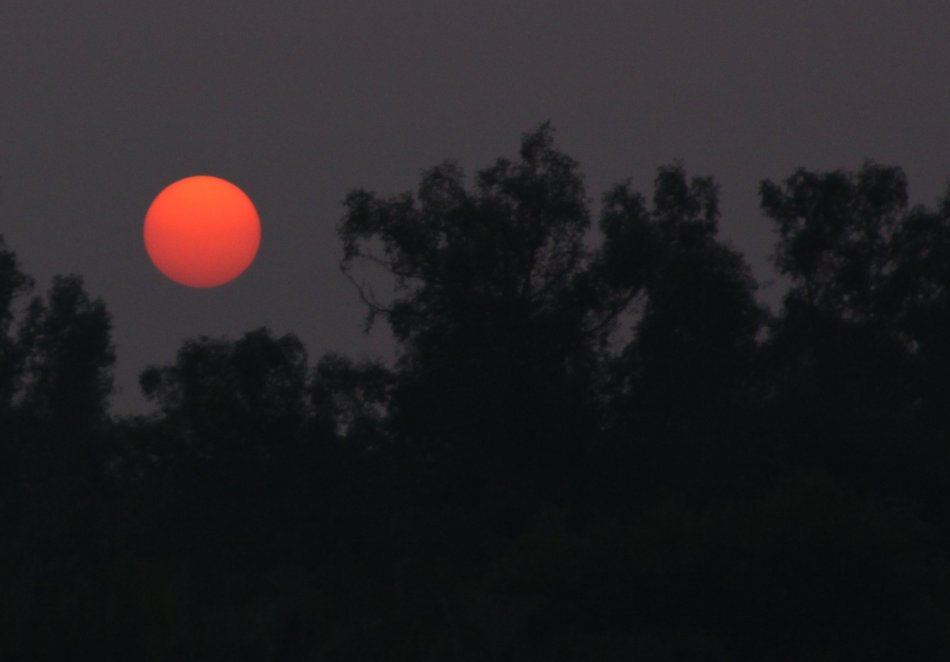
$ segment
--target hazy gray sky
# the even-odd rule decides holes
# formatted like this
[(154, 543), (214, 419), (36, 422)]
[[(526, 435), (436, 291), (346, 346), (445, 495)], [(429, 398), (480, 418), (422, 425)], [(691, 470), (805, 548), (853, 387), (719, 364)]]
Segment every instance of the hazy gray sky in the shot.
[[(761, 177), (784, 178), (798, 165), (816, 169), (855, 168), (866, 158), (905, 168), (913, 201), (932, 205), (950, 176), (950, 3), (939, 1), (610, 1), (560, 2), (413, 0), (316, 2), (255, 0), (130, 2), (126, 0), (4, 0), (0, 10), (0, 231), (43, 290), (54, 273), (78, 272), (111, 309), (118, 352), (116, 412), (143, 410), (136, 377), (147, 364), (170, 362), (184, 337), (241, 333), (262, 325), (301, 336), (314, 359), (327, 350), (386, 355), (390, 346), (382, 325), (369, 337), (361, 333), (363, 309), (351, 286), (337, 271), (340, 250), (335, 231), (346, 191), (360, 185), (388, 195), (414, 187), (421, 169), (453, 157), (471, 174), (499, 155), (515, 155), (521, 133), (551, 119), (561, 148), (581, 162), (594, 202), (614, 182), (631, 177), (636, 188), (649, 194), (655, 168), (681, 158), (690, 175), (714, 175), (722, 185), (722, 234), (748, 257), (758, 277), (769, 277), (770, 225), (757, 211), (755, 190)], [(144, 214), (153, 197), (170, 182), (192, 174), (212, 174), (234, 181), (252, 197), (262, 217), (263, 242), (255, 265), (237, 281), (215, 290), (189, 290), (164, 279), (147, 260), (141, 237)]]

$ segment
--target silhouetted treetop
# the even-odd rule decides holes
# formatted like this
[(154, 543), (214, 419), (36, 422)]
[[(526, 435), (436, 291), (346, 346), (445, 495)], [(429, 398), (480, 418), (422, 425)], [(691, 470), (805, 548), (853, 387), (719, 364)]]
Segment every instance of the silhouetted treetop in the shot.
[(386, 199), (361, 189), (348, 194), (345, 204), (347, 211), (339, 229), (344, 248), (343, 269), (348, 275), (359, 261), (375, 262), (395, 278), (397, 295), (388, 303), (381, 302), (371, 291), (361, 288), (371, 316), (384, 313), (399, 341), (408, 341), (426, 330), (433, 319), (449, 315), (464, 319), (488, 305), (512, 309), (523, 306), (557, 308), (559, 296), (581, 266), (583, 253), (580, 241), (589, 224), (582, 180), (575, 161), (553, 149), (553, 130), (546, 125), (523, 138), (520, 163), (501, 158), (477, 175), (475, 193), (465, 190), (462, 170), (451, 161), (425, 171), (415, 196), (409, 193)]
[(16, 299), (30, 289), (33, 284), (31, 279), (21, 271), (21, 267), (15, 252), (7, 248), (2, 235), (0, 235), (0, 333), (7, 334), (14, 314), (13, 304)]
[(378, 360), (356, 361), (336, 353), (329, 353), (321, 357), (313, 371), (309, 385), (310, 402), (314, 416), (330, 433), (347, 437), (351, 441), (365, 447), (377, 442), (382, 434), (393, 382), (395, 376)]
[(892, 241), (891, 253), (893, 264), (883, 302), (889, 312), (898, 317), (902, 332), (919, 341), (935, 332), (938, 318), (948, 319), (947, 314), (950, 303), (950, 216), (950, 188), (935, 212), (922, 207), (915, 207), (905, 216)]
[(843, 318), (868, 321), (879, 313), (885, 280), (895, 267), (895, 235), (903, 219), (908, 203), (906, 177), (901, 169), (868, 162), (855, 174), (840, 171), (817, 173), (799, 169), (781, 185), (765, 179), (760, 185), (761, 205), (766, 214), (775, 221), (779, 234), (774, 260), (779, 272), (792, 278), (793, 287), (788, 296), (824, 310), (834, 310)]
[[(706, 249), (721, 253), (726, 248), (717, 243), (719, 213), (718, 184), (710, 177), (688, 178), (682, 166), (677, 164), (659, 168), (655, 178), (652, 210), (647, 208), (644, 196), (632, 190), (629, 182), (617, 185), (604, 195), (599, 226), (604, 237), (604, 242), (595, 259), (592, 271), (594, 281), (600, 288), (600, 298), (608, 313), (606, 321), (610, 321), (651, 285), (655, 286), (673, 256)], [(736, 275), (752, 290), (756, 289), (746, 266), (734, 265), (740, 272)]]
[[(401, 348), (399, 385), (394, 391), (396, 419), (403, 421), (402, 429), (431, 429), (444, 437), (449, 429), (498, 439), (527, 431), (543, 437), (553, 421), (584, 397), (567, 385), (589, 368), (582, 367), (589, 352), (591, 293), (586, 281), (587, 255), (582, 239), (591, 222), (578, 163), (554, 148), (553, 131), (548, 124), (522, 137), (519, 160), (502, 158), (476, 175), (474, 190), (467, 190), (461, 169), (451, 162), (424, 171), (416, 193), (384, 198), (363, 190), (354, 191), (346, 199), (346, 212), (338, 228), (344, 245), (343, 269), (355, 281), (354, 268), (361, 262), (382, 267), (395, 280), (395, 290), (388, 301), (380, 300), (365, 284), (359, 285), (371, 319), (377, 314), (385, 315)], [(560, 400), (568, 408), (552, 406)]]
[(943, 420), (945, 425), (950, 425), (950, 391), (946, 387), (946, 376), (950, 370), (950, 267), (950, 186), (934, 212), (921, 207), (914, 208), (904, 218), (892, 241), (893, 263), (881, 300), (881, 306), (894, 322), (897, 334), (911, 354), (916, 376), (919, 381), (925, 407), (930, 415)]
[(23, 405), (29, 416), (48, 418), (64, 426), (85, 430), (105, 422), (109, 397), (112, 391), (112, 369), (115, 362), (115, 352), (111, 337), (111, 318), (103, 301), (89, 297), (79, 276), (56, 276), (46, 298), (35, 297), (29, 305), (20, 334), (20, 342), (27, 353)]
[(681, 165), (674, 165), (660, 168), (654, 182), (654, 214), (662, 238), (667, 244), (685, 248), (700, 247), (715, 237), (718, 229), (719, 207), (718, 199), (719, 189), (718, 184), (710, 177), (694, 177), (688, 180)]
[(746, 419), (752, 399), (753, 371), (757, 349), (756, 337), (767, 316), (754, 297), (757, 285), (743, 257), (718, 239), (718, 187), (711, 178), (688, 178), (681, 165), (660, 168), (654, 182), (653, 204), (648, 208), (644, 196), (633, 191), (628, 183), (618, 185), (605, 195), (600, 224), (605, 239), (591, 269), (608, 327), (622, 319), (619, 314), (637, 303), (631, 338), (607, 364), (611, 378), (606, 389), (609, 402), (608, 430), (617, 444), (614, 451), (627, 458), (631, 470), (647, 482), (662, 474), (668, 486), (678, 485), (688, 490), (700, 490), (716, 482), (714, 468), (726, 465), (736, 459), (743, 432), (735, 421)]
[(16, 300), (30, 292), (32, 285), (31, 279), (21, 271), (20, 265), (15, 253), (7, 248), (1, 235), (0, 237), (0, 421), (9, 410), (14, 394), (18, 390), (25, 356), (23, 349), (11, 329), (16, 311)]
[(773, 259), (781, 272), (791, 278), (793, 284), (785, 299), (786, 328), (800, 327), (806, 317), (821, 325), (821, 319), (873, 327), (880, 333), (902, 341), (912, 353), (943, 327), (948, 304), (948, 238), (950, 234), (950, 192), (935, 212), (919, 206), (909, 209), (906, 177), (900, 168), (882, 166), (868, 161), (855, 173), (840, 171), (817, 173), (800, 169), (780, 186), (766, 179), (760, 186), (762, 208), (775, 222), (780, 236)]
[(906, 466), (946, 466), (946, 450), (929, 439), (950, 424), (950, 403), (944, 381), (950, 362), (946, 339), (950, 329), (950, 269), (950, 217), (946, 195), (937, 210), (909, 206), (906, 177), (901, 169), (866, 162), (856, 171), (812, 172), (801, 168), (780, 185), (767, 180), (760, 185), (762, 208), (775, 224), (779, 234), (774, 260), (780, 271), (792, 280), (780, 314), (772, 323), (772, 333), (762, 355), (771, 393), (769, 416), (777, 428), (776, 436), (788, 435), (787, 451), (803, 464), (819, 464), (868, 491), (884, 485), (918, 485), (914, 489), (933, 489), (935, 476), (924, 479), (924, 473)]
[(307, 356), (302, 343), (291, 333), (275, 339), (268, 329), (261, 328), (247, 333), (236, 341), (203, 337), (186, 341), (180, 349), (173, 365), (147, 368), (139, 378), (145, 397), (159, 404), (164, 415), (190, 446), (190, 452), (203, 457), (250, 448), (256, 452), (268, 453), (273, 445), (286, 444), (303, 422), (306, 412)]

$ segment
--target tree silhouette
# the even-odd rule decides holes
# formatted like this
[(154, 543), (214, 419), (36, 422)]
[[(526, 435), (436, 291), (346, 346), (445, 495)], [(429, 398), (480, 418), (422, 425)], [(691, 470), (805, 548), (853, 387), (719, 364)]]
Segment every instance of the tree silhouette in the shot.
[(777, 224), (780, 238), (776, 247), (775, 262), (781, 272), (793, 279), (793, 287), (787, 296), (819, 309), (834, 310), (841, 318), (857, 321), (869, 321), (881, 316), (881, 297), (884, 285), (894, 263), (893, 240), (908, 203), (906, 178), (899, 168), (887, 167), (868, 162), (855, 174), (843, 172), (813, 173), (800, 168), (781, 187), (767, 179), (760, 184), (762, 208)]
[(0, 246), (0, 659), (233, 660), (929, 659), (950, 646), (950, 574), (946, 566), (949, 451), (946, 336), (950, 330), (950, 190), (935, 209), (909, 206), (903, 171), (867, 162), (854, 172), (796, 170), (787, 180), (760, 184), (761, 208), (777, 230), (774, 262), (790, 286), (774, 316), (760, 305), (746, 260), (719, 237), (719, 192), (714, 178), (689, 176), (679, 164), (659, 167), (649, 199), (622, 182), (604, 194), (596, 228), (578, 164), (556, 147), (548, 124), (522, 136), (518, 157), (498, 159), (468, 183), (451, 161), (424, 171), (416, 191), (387, 198), (359, 189), (348, 195), (340, 225), (344, 269), (368, 307), (367, 324), (379, 316), (391, 326), (399, 348), (395, 365), (328, 352), (311, 365), (301, 340), (260, 327), (234, 339), (198, 337), (185, 341), (171, 362), (146, 369), (139, 380), (155, 411), (128, 417), (109, 415), (113, 355), (109, 313), (76, 276), (56, 277), (46, 295), (36, 297), (13, 252)]
[(260, 453), (264, 456), (291, 442), (304, 422), (307, 358), (302, 343), (291, 334), (275, 339), (266, 328), (249, 332), (235, 342), (204, 337), (184, 343), (173, 366), (147, 368), (140, 377), (141, 385), (146, 396), (159, 404), (166, 420), (177, 428), (176, 432), (189, 446), (188, 452), (198, 457), (209, 458), (236, 452)]
[(112, 389), (112, 368), (116, 359), (111, 340), (111, 321), (103, 300), (91, 300), (85, 292), (82, 279), (77, 276), (56, 276), (45, 300), (37, 296), (31, 301), (21, 332), (20, 340), (28, 356), (26, 364), (23, 407), (31, 416), (56, 421), (64, 429), (91, 430), (104, 423), (107, 415), (107, 401)]
[(58, 520), (54, 510), (68, 504), (74, 491), (81, 499), (101, 491), (101, 473), (106, 459), (102, 435), (108, 422), (107, 399), (112, 387), (111, 370), (115, 360), (111, 337), (110, 317), (102, 301), (89, 298), (79, 277), (55, 277), (47, 297), (34, 297), (30, 302), (19, 330), (17, 344), (23, 358), (23, 372), (15, 409), (23, 483), (43, 501), (48, 497), (49, 514)]
[(823, 465), (876, 492), (884, 484), (917, 482), (899, 467), (943, 465), (943, 452), (923, 440), (917, 432), (916, 404), (933, 392), (921, 378), (936, 355), (920, 362), (923, 337), (941, 327), (938, 317), (919, 327), (910, 322), (922, 308), (944, 299), (945, 285), (934, 280), (927, 254), (942, 249), (940, 216), (921, 207), (908, 210), (907, 180), (900, 169), (865, 163), (858, 172), (813, 173), (800, 169), (781, 186), (765, 180), (760, 188), (763, 209), (777, 224), (780, 236), (775, 255), (776, 265), (792, 280), (780, 317), (775, 321), (766, 354), (774, 385), (773, 412), (800, 463)]
[(582, 180), (575, 161), (553, 148), (553, 129), (546, 125), (523, 137), (518, 162), (502, 158), (476, 175), (474, 192), (465, 189), (461, 168), (450, 162), (425, 171), (416, 193), (384, 199), (360, 189), (346, 197), (346, 212), (339, 229), (344, 246), (343, 270), (355, 280), (353, 270), (360, 261), (379, 266), (395, 280), (395, 294), (385, 302), (361, 282), (361, 293), (369, 308), (369, 321), (383, 314), (399, 343), (398, 377), (390, 406), (395, 434), (425, 449), (456, 454), (470, 467), (483, 466), (496, 478), (510, 469), (551, 461), (567, 464), (576, 460), (583, 437), (592, 427), (587, 384), (592, 378), (593, 357), (589, 341), (593, 330), (588, 318), (594, 305), (584, 281), (588, 261), (583, 239), (590, 222)]
[(949, 401), (943, 378), (950, 365), (950, 353), (947, 349), (946, 332), (950, 325), (950, 254), (950, 189), (947, 190), (937, 210), (931, 211), (921, 207), (914, 208), (905, 215), (892, 241), (891, 251), (893, 266), (887, 281), (887, 288), (881, 297), (882, 305), (894, 321), (897, 333), (909, 351), (919, 395), (928, 421), (945, 432), (950, 421), (947, 415)]
[(309, 383), (310, 400), (315, 422), (326, 438), (338, 435), (346, 438), (347, 442), (360, 448), (374, 448), (386, 441), (385, 419), (394, 375), (380, 362), (368, 360), (357, 362), (338, 354), (330, 353), (320, 358)]
[(756, 285), (742, 256), (716, 240), (719, 211), (717, 185), (709, 177), (688, 179), (680, 166), (660, 168), (654, 184), (653, 209), (647, 210), (643, 197), (621, 184), (606, 195), (600, 225), (606, 238), (596, 268), (600, 279), (610, 284), (622, 303), (637, 299), (641, 306), (632, 339), (612, 362), (613, 438), (618, 452), (629, 459), (622, 465), (637, 472), (640, 477), (698, 489), (712, 478), (734, 485), (738, 468), (730, 465), (740, 453), (748, 454), (738, 422), (751, 419), (749, 408), (757, 334), (765, 316), (754, 297)]
[(16, 312), (15, 308), (17, 300), (29, 291), (32, 286), (31, 279), (22, 272), (15, 253), (8, 249), (0, 235), (0, 426), (8, 420), (14, 395), (18, 390), (23, 368), (23, 351), (12, 331), (12, 326)]
[(13, 526), (18, 493), (21, 438), (15, 425), (14, 400), (18, 395), (23, 374), (25, 354), (13, 326), (17, 311), (18, 300), (30, 291), (32, 282), (21, 270), (15, 253), (8, 249), (0, 235), (0, 527), (7, 529)]
[[(83, 629), (94, 627), (93, 620), (71, 612), (63, 606), (74, 600), (87, 603), (91, 614), (96, 613), (103, 601), (75, 570), (95, 574), (100, 567), (103, 540), (90, 533), (101, 529), (104, 506), (108, 497), (104, 473), (107, 452), (104, 436), (108, 426), (107, 398), (111, 390), (111, 370), (114, 362), (110, 318), (103, 301), (89, 298), (79, 277), (55, 277), (46, 297), (34, 296), (17, 321), (17, 331), (6, 336), (6, 348), (13, 347), (14, 369), (11, 373), (8, 427), (2, 444), (13, 451), (7, 456), (5, 491), (11, 503), (10, 539), (2, 551), (10, 571), (3, 582), (11, 587), (3, 607), (16, 615), (12, 625), (3, 627), (8, 632), (16, 632), (16, 622), (25, 630), (9, 640), (22, 643), (25, 637), (40, 659), (59, 646), (73, 647), (81, 640)], [(4, 291), (23, 293), (26, 280), (12, 271), (14, 288), (7, 279)], [(60, 644), (47, 643), (51, 637), (59, 638)]]

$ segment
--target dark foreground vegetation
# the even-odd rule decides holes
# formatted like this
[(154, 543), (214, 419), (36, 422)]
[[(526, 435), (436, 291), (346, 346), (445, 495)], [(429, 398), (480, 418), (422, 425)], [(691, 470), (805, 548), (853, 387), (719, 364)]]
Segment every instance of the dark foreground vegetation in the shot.
[(311, 362), (298, 338), (258, 329), (235, 339), (196, 338), (183, 344), (173, 362), (143, 372), (140, 385), (156, 409), (149, 417), (109, 417), (113, 356), (108, 309), (74, 277), (58, 277), (44, 296), (35, 296), (12, 251), (0, 245), (0, 659), (161, 661), (880, 660), (939, 659), (950, 647), (950, 192), (937, 209), (909, 206), (903, 171), (867, 162), (855, 172), (796, 172), (783, 182), (760, 184), (761, 209), (776, 229), (775, 264), (790, 286), (778, 312), (765, 310), (743, 257), (717, 238), (717, 186), (710, 178), (689, 178), (679, 166), (660, 168), (649, 199), (622, 184), (604, 195), (593, 239), (590, 206), (576, 163), (554, 147), (549, 126), (523, 136), (519, 158), (498, 160), (468, 183), (450, 162), (423, 173), (417, 192), (389, 198), (360, 190), (348, 195), (340, 227), (344, 267), (374, 320), (390, 325), (400, 352), (394, 366), (330, 354)]

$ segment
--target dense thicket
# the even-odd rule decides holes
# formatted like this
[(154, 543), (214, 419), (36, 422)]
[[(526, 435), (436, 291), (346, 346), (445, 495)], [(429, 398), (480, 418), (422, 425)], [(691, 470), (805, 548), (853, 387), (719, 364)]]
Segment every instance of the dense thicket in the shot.
[(712, 178), (690, 178), (679, 165), (659, 168), (650, 200), (623, 183), (604, 194), (595, 223), (578, 164), (555, 147), (550, 126), (525, 134), (517, 159), (500, 159), (467, 182), (458, 164), (447, 162), (423, 172), (417, 191), (390, 197), (356, 189), (344, 200), (342, 268), (367, 306), (367, 324), (383, 319), (398, 343), (393, 365), (329, 354), (311, 363), (300, 340), (261, 328), (235, 339), (195, 338), (184, 343), (173, 362), (144, 371), (140, 383), (155, 412), (120, 418), (107, 413), (114, 356), (107, 308), (75, 276), (59, 278), (39, 297), (10, 249), (0, 249), (0, 660), (705, 660), (928, 659), (929, 651), (950, 650), (950, 566), (947, 562), (950, 452), (950, 350), (950, 190), (936, 209), (909, 206), (903, 171), (867, 162), (855, 172), (794, 172), (786, 181), (760, 183), (761, 208), (778, 233), (773, 262), (790, 286), (774, 314), (756, 300), (756, 284), (742, 255), (718, 238), (718, 187)]

